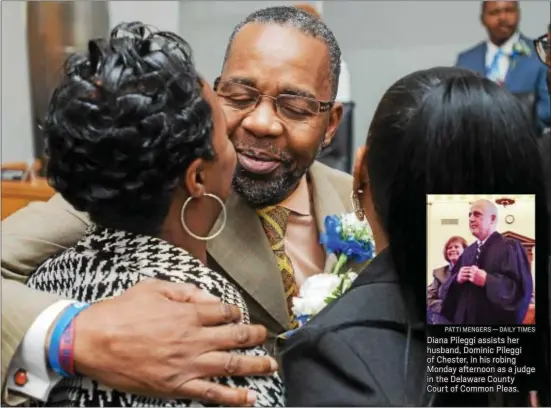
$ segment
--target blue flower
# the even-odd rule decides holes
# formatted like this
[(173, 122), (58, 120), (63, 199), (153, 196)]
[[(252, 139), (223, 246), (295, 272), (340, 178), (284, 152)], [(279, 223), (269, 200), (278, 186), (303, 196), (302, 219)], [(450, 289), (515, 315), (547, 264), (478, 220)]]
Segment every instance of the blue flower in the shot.
[(330, 273), (323, 273), (309, 277), (301, 287), (298, 298), (293, 299), (293, 313), (299, 327), (279, 335), (277, 339), (286, 340), (305, 324), (325, 306), (338, 298), (350, 288), (357, 275), (354, 271), (340, 273), (341, 268), (346, 264), (347, 260), (352, 260), (362, 263), (371, 259), (375, 256), (375, 247), (372, 232), (367, 222), (359, 221), (354, 214), (337, 215), (327, 216), (324, 221), (326, 231), (320, 237), (320, 241), (325, 247), (327, 252), (337, 255), (337, 262)]
[(341, 240), (342, 224), (340, 218), (334, 215), (332, 216), (327, 216), (324, 223), (326, 232), (321, 234), (320, 242), (324, 245), (329, 253), (337, 253), (341, 248)]
[(320, 241), (325, 247), (327, 252), (333, 253), (338, 257), (345, 254), (346, 258), (360, 263), (374, 258), (374, 244), (370, 228), (367, 223), (358, 221), (353, 214), (340, 216), (334, 215), (325, 217), (325, 233), (321, 234)]

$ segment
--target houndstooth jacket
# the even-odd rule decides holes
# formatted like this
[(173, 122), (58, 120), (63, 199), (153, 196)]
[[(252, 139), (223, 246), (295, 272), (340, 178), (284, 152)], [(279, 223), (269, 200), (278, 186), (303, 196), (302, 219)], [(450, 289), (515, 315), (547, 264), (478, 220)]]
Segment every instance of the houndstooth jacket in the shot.
[[(250, 323), (247, 307), (240, 293), (232, 284), (219, 274), (206, 267), (198, 260), (185, 251), (157, 238), (93, 226), (87, 230), (86, 236), (74, 246), (44, 262), (32, 275), (28, 281), (28, 286), (67, 298), (91, 303), (119, 295), (143, 279), (154, 278), (174, 282), (184, 282), (191, 283), (220, 298), (224, 302), (238, 306), (242, 313), (244, 323)], [(203, 406), (200, 402), (182, 399), (165, 399), (141, 396), (115, 390), (88, 378), (80, 377), (62, 380), (51, 392), (48, 401), (44, 404), (35, 401), (33, 405), (52, 406), (88, 406), (121, 407), (125, 406), (174, 407)], [(257, 406), (275, 407), (283, 405), (283, 385), (279, 375), (265, 377), (226, 377), (214, 378), (215, 382), (232, 387), (246, 387), (257, 393)], [(258, 356), (269, 355), (261, 346), (249, 349), (235, 350), (235, 353)]]

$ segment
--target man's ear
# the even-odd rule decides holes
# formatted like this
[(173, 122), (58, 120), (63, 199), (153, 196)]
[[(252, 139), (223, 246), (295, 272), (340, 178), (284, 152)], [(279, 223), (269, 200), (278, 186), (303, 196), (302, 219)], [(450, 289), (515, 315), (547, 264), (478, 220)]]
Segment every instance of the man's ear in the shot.
[(367, 146), (363, 146), (358, 148), (355, 155), (355, 159), (353, 167), (353, 191), (356, 192), (359, 190), (365, 190), (369, 184), (369, 180), (367, 172), (366, 159), (368, 148)]
[(182, 181), (183, 181), (183, 186), (190, 196), (198, 198), (205, 194), (206, 191), (204, 183), (205, 177), (205, 162), (201, 159), (195, 159), (189, 166)]
[(336, 134), (339, 125), (342, 117), (343, 111), (343, 104), (339, 102), (335, 102), (329, 114), (329, 122), (327, 128), (326, 134), (324, 136), (323, 143), (323, 147), (326, 147), (330, 145), (332, 140)]

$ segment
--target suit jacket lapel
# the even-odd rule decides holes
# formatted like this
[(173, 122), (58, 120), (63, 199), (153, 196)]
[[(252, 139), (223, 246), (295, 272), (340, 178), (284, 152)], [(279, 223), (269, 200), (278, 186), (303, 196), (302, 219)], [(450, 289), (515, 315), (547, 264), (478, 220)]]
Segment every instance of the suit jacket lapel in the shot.
[[(288, 314), (281, 276), (274, 255), (257, 214), (254, 209), (249, 206), (236, 194), (232, 193), (226, 203), (227, 215), (226, 225), (221, 234), (215, 239), (209, 242), (207, 248), (209, 253), (231, 278), (254, 299), (285, 329), (288, 324)], [(213, 228), (217, 230), (221, 217)]]
[[(519, 55), (510, 61), (509, 67), (504, 80), (504, 85), (509, 89), (516, 89), (515, 84), (516, 81), (522, 78), (526, 75), (522, 73), (525, 68), (530, 61), (530, 56), (523, 55)], [(532, 42), (531, 40), (523, 35), (520, 35), (519, 40), (524, 42), (529, 48), (532, 54), (536, 52), (534, 48), (531, 46)]]
[(448, 275), (448, 266), (444, 266), (434, 270), (433, 276), (442, 284), (447, 279)]
[[(207, 248), (210, 255), (230, 277), (234, 280), (274, 318), (285, 329), (288, 325), (288, 315), (281, 274), (260, 221), (254, 209), (250, 208), (237, 194), (232, 193), (226, 203), (227, 215), (226, 226), (218, 237), (208, 243)], [(331, 184), (327, 182), (324, 166), (316, 162), (311, 167), (308, 174), (314, 206), (314, 213), (319, 233), (325, 231), (324, 222), (326, 216), (344, 213), (350, 210), (350, 205), (342, 201), (338, 193)], [(324, 271), (329, 271), (337, 261), (335, 255), (326, 255), (326, 262)], [(220, 217), (212, 231), (217, 229), (221, 219)]]
[(486, 61), (487, 45), (488, 44), (484, 43), (479, 46), (476, 55), (473, 61), (473, 65), (472, 69), (477, 72), (479, 72), (482, 76), (486, 76), (487, 71), (486, 66)]
[(509, 67), (505, 77), (504, 84), (507, 89), (516, 89), (515, 82), (524, 77), (525, 74), (522, 73), (526, 66), (529, 61), (529, 57), (523, 55), (519, 55), (514, 58), (510, 60)]
[[(326, 181), (323, 169), (316, 161), (311, 167), (309, 172), (309, 176), (312, 187), (312, 191), (315, 216), (319, 234), (325, 232), (324, 222), (327, 215), (336, 215), (348, 212), (348, 208), (332, 185)], [(329, 272), (334, 266), (337, 261), (335, 254), (326, 254), (326, 259), (324, 272)]]

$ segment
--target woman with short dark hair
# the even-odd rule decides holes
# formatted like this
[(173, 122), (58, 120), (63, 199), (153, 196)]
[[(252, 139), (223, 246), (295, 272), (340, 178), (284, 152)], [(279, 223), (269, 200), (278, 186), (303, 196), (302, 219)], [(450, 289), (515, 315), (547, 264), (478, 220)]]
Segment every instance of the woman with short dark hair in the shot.
[[(90, 40), (87, 55), (73, 55), (66, 61), (63, 79), (56, 89), (50, 103), (44, 126), (48, 156), (47, 176), (52, 186), (76, 209), (88, 213), (93, 224), (77, 244), (43, 263), (29, 278), (28, 285), (36, 289), (53, 293), (65, 298), (91, 303), (119, 295), (140, 281), (149, 278), (171, 281), (191, 283), (227, 303), (239, 306), (245, 324), (250, 324), (246, 304), (237, 288), (222, 275), (206, 267), (206, 242), (218, 235), (225, 224), (225, 201), (229, 195), (236, 162), (235, 151), (227, 136), (225, 117), (210, 86), (201, 79), (194, 66), (190, 47), (181, 37), (169, 32), (154, 32), (142, 23), (120, 24), (113, 30), (109, 40)], [(80, 367), (73, 367), (70, 359), (64, 359), (50, 348), (48, 356), (54, 370), (65, 377), (51, 392), (46, 405), (75, 406), (201, 406), (198, 401), (137, 395), (108, 387), (79, 374)], [(253, 377), (226, 377), (214, 379), (216, 383), (243, 389), (243, 405), (282, 406), (282, 384), (278, 375)], [(250, 356), (269, 355), (262, 347), (234, 351), (240, 356), (227, 364), (228, 375), (239, 374), (239, 364), (250, 364)], [(138, 376), (151, 368), (144, 365), (133, 367)], [(208, 393), (220, 392), (216, 384), (208, 383)], [(271, 374), (276, 366), (275, 361), (269, 372), (259, 367), (259, 375)], [(166, 384), (177, 394), (183, 384)], [(213, 363), (208, 359), (197, 363), (207, 367)], [(69, 325), (63, 335), (72, 331)], [(78, 325), (78, 316), (72, 321)]]
[[(346, 293), (327, 307), (290, 337), (283, 353), (283, 366), (288, 406), (407, 406), (414, 405), (487, 406), (492, 394), (427, 394), (425, 326), (426, 302), (426, 194), (535, 194), (539, 210), (545, 199), (544, 177), (536, 138), (530, 121), (519, 102), (508, 91), (470, 71), (454, 68), (434, 68), (413, 73), (399, 80), (388, 89), (376, 109), (365, 146), (357, 153), (354, 171), (354, 195), (359, 199), (358, 214), (364, 214), (372, 228), (377, 255), (359, 275)], [(549, 394), (549, 359), (543, 354), (530, 357), (538, 369), (539, 382), (536, 388), (542, 397)], [(547, 345), (543, 326), (538, 331), (539, 350)], [(546, 225), (547, 212), (537, 213), (539, 223)], [(528, 390), (523, 389), (519, 395), (527, 398)], [(544, 298), (540, 308), (548, 309)], [(512, 397), (504, 394), (505, 403)], [(545, 260), (541, 270), (546, 270)]]

